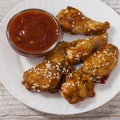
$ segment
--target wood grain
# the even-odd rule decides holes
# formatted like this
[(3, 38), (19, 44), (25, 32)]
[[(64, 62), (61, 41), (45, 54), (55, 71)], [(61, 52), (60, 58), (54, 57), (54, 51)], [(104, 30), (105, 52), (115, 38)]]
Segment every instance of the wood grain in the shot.
[[(0, 81), (0, 120), (62, 120), (60, 119), (67, 120), (120, 120), (120, 93), (109, 102), (101, 107), (89, 112), (81, 114), (66, 116), (53, 115), (37, 111), (30, 108), (22, 104), (12, 96), (11, 96), (1, 83)], [(23, 0), (0, 0), (0, 22), (8, 12), (17, 4)], [(120, 13), (120, 0), (101, 0), (104, 2), (114, 9), (119, 15)]]

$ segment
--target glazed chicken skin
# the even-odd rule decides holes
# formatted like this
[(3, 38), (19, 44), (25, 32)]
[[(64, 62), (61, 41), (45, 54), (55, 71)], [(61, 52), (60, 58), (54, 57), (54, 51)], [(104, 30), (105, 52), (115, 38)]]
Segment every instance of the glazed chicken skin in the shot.
[(61, 93), (60, 91), (61, 96), (65, 98), (68, 102), (72, 104), (76, 103), (80, 101), (82, 101), (87, 97), (93, 97), (95, 96), (94, 87), (94, 82), (93, 82), (89, 80), (84, 79), (84, 78), (81, 71), (77, 70), (73, 72), (68, 74), (66, 77), (66, 79), (64, 83), (62, 84), (61, 89)]
[(64, 83), (62, 84), (61, 89), (61, 94), (68, 102), (72, 104), (83, 100), (87, 97), (93, 97), (95, 96), (94, 87), (95, 83), (98, 82), (105, 82), (106, 79), (105, 78), (109, 76), (109, 75), (115, 67), (117, 63), (118, 59), (118, 48), (115, 46), (111, 44), (104, 45), (101, 49), (94, 53), (86, 60), (84, 62), (81, 68), (68, 74)]
[[(96, 36), (92, 38), (85, 40), (80, 40), (74, 41), (70, 43), (64, 42), (60, 42), (54, 50), (47, 55), (46, 55), (45, 59), (42, 63), (38, 65), (34, 68), (32, 68), (24, 72), (22, 84), (29, 90), (32, 91), (39, 91), (56, 92), (59, 90), (63, 79), (66, 74), (72, 70), (72, 67), (69, 65), (71, 65), (82, 62), (95, 51), (102, 45), (106, 44), (107, 42), (107, 33), (104, 33), (104, 34)], [(76, 58), (77, 55), (77, 60)], [(81, 55), (80, 53), (81, 51)], [(71, 56), (72, 54), (72, 58)]]
[(97, 50), (103, 45), (107, 44), (108, 37), (107, 33), (105, 33), (103, 34), (97, 35), (93, 37), (85, 39), (79, 39), (68, 43), (67, 45), (66, 52), (67, 58), (70, 64), (73, 65), (78, 64), (86, 60), (91, 54)]
[(107, 79), (109, 75), (115, 67), (117, 64), (118, 59), (119, 51), (117, 47), (111, 44), (107, 44), (106, 46), (102, 46), (97, 52), (93, 53), (94, 54), (90, 56), (84, 63), (81, 69), (82, 69), (82, 72), (87, 75), (89, 75), (89, 77), (92, 81), (100, 83), (104, 83), (106, 79)]
[(71, 67), (71, 65), (70, 67), (67, 61), (67, 59), (64, 52), (66, 47), (66, 42), (62, 42), (60, 43), (59, 43), (55, 49), (48, 55), (47, 55), (45, 59), (42, 63), (38, 65), (34, 68), (32, 68), (24, 72), (22, 84), (30, 91), (37, 91), (35, 92), (43, 91), (47, 91), (52, 93), (57, 92), (60, 86), (62, 78), (63, 78), (65, 74), (70, 71)]
[(57, 18), (63, 30), (64, 31), (69, 32), (73, 34), (89, 35), (92, 35), (101, 34), (105, 32), (106, 32), (106, 31), (110, 26), (109, 22), (103, 22), (105, 23), (95, 21), (87, 17), (81, 12), (77, 9), (69, 6), (65, 9), (63, 9), (57, 14)]

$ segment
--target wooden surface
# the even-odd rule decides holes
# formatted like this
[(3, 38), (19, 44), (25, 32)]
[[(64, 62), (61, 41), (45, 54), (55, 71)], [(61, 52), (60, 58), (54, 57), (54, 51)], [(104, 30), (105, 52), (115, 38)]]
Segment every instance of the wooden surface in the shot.
[[(22, 104), (12, 96), (11, 96), (1, 83), (0, 81), (0, 120), (59, 120), (63, 119), (64, 120), (120, 120), (120, 93), (114, 98), (109, 102), (103, 106), (92, 111), (85, 113), (76, 115), (64, 116), (52, 115), (40, 112), (32, 109)], [(23, 0), (0, 0), (0, 22), (8, 12), (17, 4)], [(104, 2), (114, 9), (119, 15), (120, 13), (120, 0), (101, 0)]]

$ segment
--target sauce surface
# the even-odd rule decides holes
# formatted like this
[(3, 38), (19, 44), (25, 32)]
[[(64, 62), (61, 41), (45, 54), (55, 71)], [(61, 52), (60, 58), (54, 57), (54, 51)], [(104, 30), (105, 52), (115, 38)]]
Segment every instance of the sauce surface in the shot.
[(49, 48), (57, 41), (58, 37), (58, 25), (55, 20), (54, 20), (52, 16), (48, 15), (46, 12), (35, 9), (30, 9), (32, 10), (27, 10), (23, 11), (19, 14), (18, 14), (14, 17), (13, 18), (9, 23), (8, 28), (8, 32), (10, 41), (14, 43), (17, 47), (19, 49), (28, 52), (40, 52), (48, 49)]

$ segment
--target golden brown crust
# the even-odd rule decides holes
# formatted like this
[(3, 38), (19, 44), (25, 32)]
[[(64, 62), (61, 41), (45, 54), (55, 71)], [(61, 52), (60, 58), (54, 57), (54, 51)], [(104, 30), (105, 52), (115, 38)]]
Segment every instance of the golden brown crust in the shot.
[(30, 69), (24, 73), (24, 77), (23, 75), (24, 81), (22, 82), (28, 90), (37, 91), (57, 91), (58, 86), (59, 88), (60, 80), (63, 78), (61, 78), (63, 74), (62, 71), (63, 66), (59, 63), (57, 63), (49, 61), (44, 61), (44, 62), (40, 64), (34, 68)]
[(107, 44), (107, 40), (108, 38), (107, 33), (103, 33), (105, 34), (102, 34), (89, 38), (82, 40), (84, 39), (79, 39), (71, 42), (69, 43), (68, 44), (66, 49), (66, 53), (69, 63), (73, 65), (73, 64), (77, 64), (82, 62), (86, 60), (91, 54), (97, 50), (103, 45)]
[(84, 15), (82, 15), (84, 14), (77, 9), (69, 6), (65, 9), (63, 9), (58, 13), (57, 18), (60, 24), (64, 31), (69, 32), (73, 34), (77, 34), (92, 35), (101, 34), (105, 32), (106, 32), (106, 31), (110, 26), (109, 22), (103, 22), (105, 23), (95, 21), (89, 18)]
[[(86, 98), (89, 97), (94, 97), (95, 95), (94, 88), (95, 82), (101, 82), (104, 77), (108, 76), (115, 67), (117, 63), (118, 59), (118, 56), (119, 52), (117, 47), (111, 44), (106, 45), (107, 39), (107, 34), (105, 33), (92, 38), (88, 40), (80, 40), (74, 41), (68, 44), (69, 43), (63, 42), (59, 43), (55, 49), (49, 54), (48, 54), (43, 62), (35, 67), (28, 70), (24, 72), (22, 84), (29, 90), (38, 92), (42, 91), (53, 92), (51, 93), (57, 92), (60, 88), (61, 86), (61, 94), (69, 103), (73, 104), (77, 102), (82, 101)], [(81, 57), (84, 62), (81, 68), (75, 71), (72, 71), (72, 69), (68, 61), (68, 55), (66, 51), (66, 47), (67, 49), (72, 46), (77, 50), (83, 51), (79, 48), (83, 48), (81, 49), (86, 50), (88, 51), (86, 52), (93, 51), (89, 53), (88, 52), (89, 56), (85, 57)], [(65, 82), (63, 84), (63, 77), (64, 77), (66, 76)], [(71, 64), (75, 63), (73, 59), (73, 63), (71, 63)], [(91, 45), (90, 48), (87, 46)], [(96, 51), (97, 50), (97, 52), (93, 52)]]
[(31, 91), (44, 91), (53, 92), (57, 92), (60, 86), (62, 79), (63, 78), (65, 74), (71, 70), (71, 65), (70, 67), (67, 61), (67, 59), (64, 53), (66, 47), (66, 43), (64, 42), (62, 42), (57, 45), (57, 46), (50, 54), (46, 56), (45, 60), (43, 61), (44, 62), (38, 65), (34, 68), (32, 68), (24, 72), (22, 84), (25, 85), (26, 88)]
[(101, 49), (91, 55), (84, 63), (82, 67), (82, 71), (86, 74), (89, 74), (89, 76), (92, 76), (96, 78), (95, 81), (97, 81), (101, 80), (102, 77), (107, 76), (108, 76), (115, 67), (117, 64), (118, 59), (119, 51), (117, 47), (111, 44), (107, 44), (106, 46), (102, 46)]
[(67, 75), (66, 80), (62, 85), (61, 88), (61, 94), (69, 103), (73, 104), (79, 101), (83, 101), (86, 97), (93, 97), (95, 96), (94, 87), (94, 83), (91, 81), (86, 80), (82, 80), (82, 72), (78, 71), (74, 71), (74, 72)]
[(61, 94), (70, 104), (75, 103), (79, 101), (83, 100), (87, 97), (94, 97), (95, 93), (94, 92), (94, 86), (95, 82), (101, 82), (104, 76), (108, 76), (115, 67), (117, 63), (118, 59), (118, 56), (119, 52), (117, 47), (111, 44), (104, 45), (101, 49), (94, 53), (86, 60), (84, 62), (81, 68), (77, 70), (72, 72), (72, 73), (67, 75), (66, 80), (62, 85), (61, 90)]
[[(47, 55), (46, 55), (45, 59), (42, 63), (38, 65), (34, 68), (32, 68), (25, 72), (23, 76), (23, 80), (22, 82), (28, 90), (33, 91), (42, 91), (57, 92), (57, 91), (61, 85), (62, 81), (62, 78), (73, 68), (68, 64), (70, 63), (71, 65), (82, 62), (89, 56), (91, 55), (93, 51), (97, 50), (102, 44), (106, 44), (107, 42), (107, 34), (105, 33), (106, 34), (96, 36), (96, 37), (91, 38), (88, 40), (80, 40), (74, 41), (70, 43), (62, 42), (59, 43), (55, 49), (51, 51), (52, 52)], [(71, 49), (72, 58), (70, 58), (69, 50), (70, 51)], [(79, 59), (77, 58), (76, 60), (76, 56), (81, 52), (80, 56), (79, 54)], [(49, 67), (51, 68), (48, 68)], [(58, 76), (60, 77), (57, 77)]]

